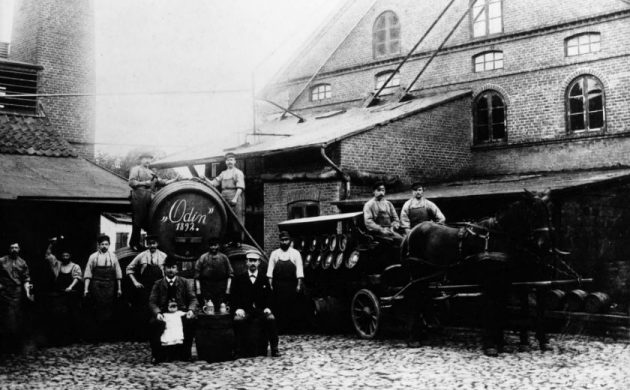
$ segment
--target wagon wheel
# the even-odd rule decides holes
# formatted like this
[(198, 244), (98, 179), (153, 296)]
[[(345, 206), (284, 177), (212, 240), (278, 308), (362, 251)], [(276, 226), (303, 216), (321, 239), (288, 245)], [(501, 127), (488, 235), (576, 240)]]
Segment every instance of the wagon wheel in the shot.
[(374, 293), (367, 289), (361, 289), (353, 297), (351, 305), (351, 314), (354, 327), (357, 333), (361, 338), (368, 339), (373, 339), (377, 334), (379, 330), (381, 319), (381, 310), (378, 298)]

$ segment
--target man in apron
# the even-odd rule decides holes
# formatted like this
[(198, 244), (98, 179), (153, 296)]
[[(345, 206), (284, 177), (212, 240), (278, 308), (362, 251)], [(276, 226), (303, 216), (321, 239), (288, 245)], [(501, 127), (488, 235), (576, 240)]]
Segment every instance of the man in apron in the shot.
[(130, 239), (129, 244), (136, 252), (142, 247), (141, 238), (141, 229), (148, 230), (148, 215), (153, 192), (157, 185), (167, 185), (177, 179), (166, 180), (160, 179), (154, 171), (149, 168), (153, 158), (153, 153), (145, 152), (139, 156), (140, 164), (131, 168), (130, 170), (128, 183), (131, 188), (132, 222), (132, 233)]
[(116, 299), (122, 295), (121, 285), (122, 273), (118, 260), (115, 254), (109, 252), (110, 238), (106, 235), (101, 235), (97, 238), (98, 250), (90, 256), (87, 262), (84, 274), (85, 283), (84, 288), (84, 295), (88, 300), (87, 304), (89, 312), (90, 327), (88, 325), (89, 336), (94, 339), (101, 340), (111, 338), (115, 333), (115, 322), (114, 315)]
[(12, 352), (19, 351), (22, 345), (24, 335), (24, 295), (28, 299), (32, 301), (33, 297), (31, 293), (32, 286), (30, 282), (29, 268), (25, 261), (19, 257), (20, 248), (18, 243), (12, 243), (9, 249), (9, 255), (0, 258), (0, 353), (5, 352)]
[[(241, 224), (244, 224), (244, 209), (243, 192), (245, 188), (245, 178), (244, 174), (240, 169), (236, 168), (236, 162), (234, 153), (229, 153), (225, 155), (227, 169), (222, 172), (210, 182), (214, 187), (219, 187), (224, 198), (231, 207)], [(230, 240), (237, 242), (241, 242), (241, 233), (238, 226), (235, 222), (231, 227), (229, 236)]]
[[(48, 294), (49, 299), (45, 303), (46, 308), (45, 312), (49, 313), (52, 323), (50, 327), (49, 335), (53, 344), (63, 344), (75, 340), (79, 327), (79, 315), (80, 293), (79, 284), (82, 279), (82, 272), (79, 265), (71, 261), (71, 257), (70, 250), (64, 242), (58, 242), (56, 238), (52, 238), (47, 249), (45, 258), (53, 275), (53, 290), (51, 294)], [(53, 254), (53, 249), (60, 255), (61, 261)]]
[(443, 224), (445, 221), (445, 217), (438, 207), (432, 202), (423, 196), (424, 188), (421, 183), (414, 183), (412, 186), (413, 197), (406, 202), (401, 209), (400, 224), (407, 235), (411, 229), (422, 222), (427, 221), (431, 221)]
[(295, 325), (297, 321), (296, 314), (298, 311), (298, 293), (302, 292), (304, 275), (302, 259), (300, 252), (291, 247), (291, 238), (288, 233), (284, 231), (280, 233), (280, 247), (272, 252), (269, 261), (267, 272), (269, 283), (273, 290), (274, 312), (276, 316), (279, 330), (282, 332), (291, 332), (295, 330)]
[(376, 182), (373, 187), (373, 191), (374, 197), (365, 204), (363, 209), (364, 217), (364, 222), (368, 232), (380, 240), (392, 243), (395, 246), (399, 246), (402, 242), (403, 238), (396, 230), (400, 228), (400, 224), (398, 216), (392, 203), (384, 199), (385, 195), (385, 187), (383, 182)]
[(230, 294), (231, 283), (234, 276), (234, 271), (227, 256), (219, 251), (219, 240), (212, 237), (209, 241), (209, 251), (200, 256), (195, 265), (195, 282), (197, 295), (200, 296), (204, 304), (207, 300), (211, 300), (215, 308), (215, 312), (219, 310), (221, 303), (227, 303), (226, 297)]
[(163, 278), (163, 267), (166, 254), (158, 249), (157, 235), (148, 235), (146, 238), (148, 249), (137, 255), (129, 264), (126, 269), (126, 273), (129, 277), (135, 289), (132, 293), (132, 302), (134, 318), (135, 335), (138, 340), (146, 340), (148, 336), (147, 328), (148, 322), (151, 317), (151, 312), (148, 306), (150, 292), (153, 286), (156, 281)]

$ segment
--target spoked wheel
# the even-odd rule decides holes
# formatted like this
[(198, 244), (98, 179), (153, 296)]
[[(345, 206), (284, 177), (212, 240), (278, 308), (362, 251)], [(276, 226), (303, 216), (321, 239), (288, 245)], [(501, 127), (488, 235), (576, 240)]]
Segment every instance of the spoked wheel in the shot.
[(378, 298), (374, 293), (367, 289), (361, 289), (353, 297), (351, 305), (351, 314), (354, 327), (357, 333), (361, 338), (368, 339), (373, 339), (377, 334), (379, 330), (381, 319), (381, 310)]

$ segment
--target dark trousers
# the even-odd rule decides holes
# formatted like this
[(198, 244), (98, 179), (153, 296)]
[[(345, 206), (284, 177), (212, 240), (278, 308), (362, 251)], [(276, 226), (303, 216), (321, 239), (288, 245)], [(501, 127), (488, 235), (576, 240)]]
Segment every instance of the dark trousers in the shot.
[(184, 337), (184, 343), (180, 346), (162, 346), (160, 340), (161, 336), (165, 329), (166, 324), (162, 321), (158, 321), (154, 316), (149, 322), (150, 339), (149, 340), (153, 358), (159, 362), (173, 360), (190, 360), (191, 356), (191, 351), (195, 330), (195, 320), (182, 317)]
[[(255, 313), (249, 313), (242, 317), (234, 316), (234, 326), (236, 341), (237, 355), (244, 356), (250, 355), (246, 351), (255, 350), (255, 354), (260, 355), (266, 355), (268, 342), (272, 352), (278, 350), (278, 336), (276, 320), (273, 314)], [(262, 327), (262, 341), (257, 335), (258, 327)], [(252, 347), (251, 343), (255, 343)]]

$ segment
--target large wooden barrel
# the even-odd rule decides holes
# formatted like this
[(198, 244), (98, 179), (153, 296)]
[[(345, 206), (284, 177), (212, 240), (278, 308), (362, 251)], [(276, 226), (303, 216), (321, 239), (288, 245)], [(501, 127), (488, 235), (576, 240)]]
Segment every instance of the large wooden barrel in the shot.
[(588, 294), (583, 290), (579, 289), (575, 289), (566, 294), (566, 300), (566, 306), (565, 304), (566, 311), (578, 312), (584, 310), (584, 303), (585, 299)]
[(547, 291), (545, 295), (545, 304), (547, 310), (559, 310), (563, 308), (565, 301), (566, 294), (563, 290), (557, 289), (552, 289)]
[(584, 308), (587, 313), (595, 313), (593, 314), (606, 313), (610, 309), (611, 301), (610, 297), (608, 294), (601, 292), (593, 292), (586, 297), (584, 303)]
[(195, 340), (198, 358), (210, 362), (217, 362), (221, 361), (232, 360), (234, 355), (235, 335), (234, 335), (232, 314), (217, 314), (213, 315), (199, 314), (197, 318)]
[(208, 247), (207, 242), (209, 238), (222, 238), (225, 233), (228, 220), (226, 210), (220, 194), (215, 189), (197, 181), (186, 180), (173, 183), (163, 188), (157, 193), (152, 201), (149, 213), (150, 233), (157, 235), (160, 249), (181, 262), (194, 262)]

